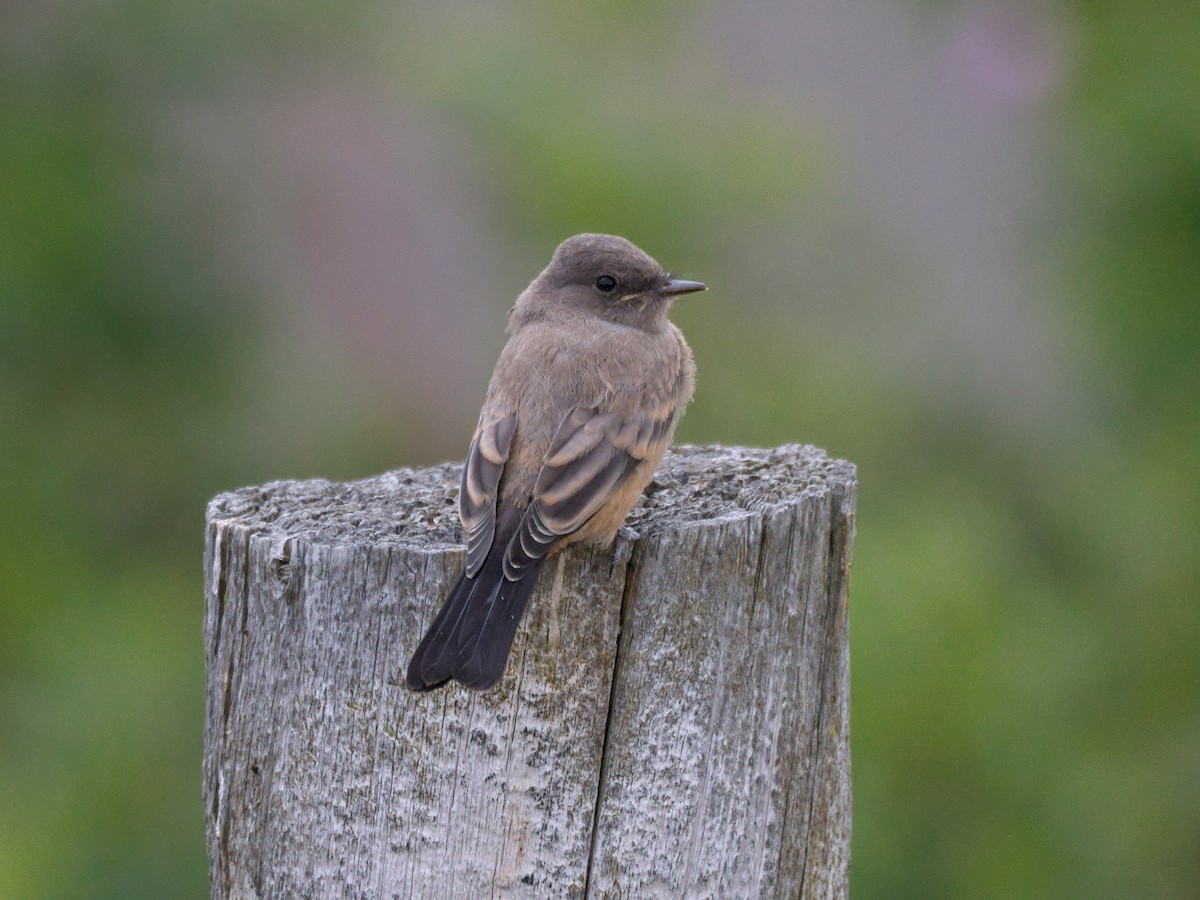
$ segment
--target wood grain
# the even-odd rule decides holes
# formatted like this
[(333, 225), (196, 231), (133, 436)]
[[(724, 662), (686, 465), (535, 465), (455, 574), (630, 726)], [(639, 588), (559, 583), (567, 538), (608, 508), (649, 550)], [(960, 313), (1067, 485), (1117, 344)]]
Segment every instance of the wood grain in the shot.
[(402, 470), (351, 484), (281, 482), (218, 496), (208, 508), (205, 573), (208, 686), (204, 770), (213, 897), (479, 898), (484, 897), (846, 897), (850, 822), (847, 594), (856, 484), (853, 467), (810, 447), (786, 446), (773, 450), (683, 447), (670, 451), (613, 548), (569, 548), (546, 565), (501, 685), (482, 695), (456, 687), (418, 696), (403, 688), (402, 668), (464, 560), (456, 508), (460, 466)]

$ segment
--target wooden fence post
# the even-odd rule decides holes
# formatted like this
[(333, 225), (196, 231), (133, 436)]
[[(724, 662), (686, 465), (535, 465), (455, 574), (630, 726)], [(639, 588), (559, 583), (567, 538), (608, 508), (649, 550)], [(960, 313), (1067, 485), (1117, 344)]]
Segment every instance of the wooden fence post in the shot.
[(536, 590), (504, 678), (496, 690), (477, 694), (456, 686), (420, 696), (403, 688), (403, 667), (462, 562), (456, 511), (458, 465), (399, 471), (355, 483), (281, 482), (220, 495), (208, 507), (205, 564), (207, 691), (204, 774), (212, 895), (216, 898), (383, 898), (588, 897), (845, 898), (850, 827), (849, 683), (847, 593), (856, 486), (854, 468), (811, 447), (785, 446), (772, 450), (684, 446), (670, 452), (614, 549), (572, 548), (550, 561)]

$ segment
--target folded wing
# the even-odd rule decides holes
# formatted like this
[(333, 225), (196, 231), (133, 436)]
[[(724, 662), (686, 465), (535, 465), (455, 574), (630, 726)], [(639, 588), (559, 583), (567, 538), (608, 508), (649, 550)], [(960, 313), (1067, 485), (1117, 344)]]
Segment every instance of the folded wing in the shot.
[(459, 510), (467, 542), (467, 559), (464, 571), (471, 578), (480, 570), (493, 542), (496, 526), (496, 504), (500, 481), (509, 455), (516, 424), (516, 415), (508, 406), (486, 407), (464, 464), (459, 500)]
[(559, 428), (546, 455), (536, 483), (532, 500), (509, 543), (504, 562), (504, 575), (511, 579), (519, 578), (522, 571), (535, 561), (543, 558), (557, 541), (579, 529), (602, 508), (635, 468), (664, 440), (670, 427), (670, 409), (662, 409), (657, 416), (642, 410), (624, 418), (594, 407), (576, 407), (567, 417)]

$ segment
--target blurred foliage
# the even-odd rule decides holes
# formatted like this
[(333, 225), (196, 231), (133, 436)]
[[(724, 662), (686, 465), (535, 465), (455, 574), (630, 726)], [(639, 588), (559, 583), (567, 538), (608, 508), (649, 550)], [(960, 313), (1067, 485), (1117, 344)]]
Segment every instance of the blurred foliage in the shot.
[(0, 591), (5, 625), (0, 640), (0, 897), (197, 896), (203, 889), (205, 870), (196, 755), (203, 711), (195, 586), (197, 541), (194, 516), (221, 475), (214, 434), (229, 403), (232, 372), (214, 364), (225, 339), (218, 330), (233, 326), (228, 294), (172, 211), (150, 207), (138, 185), (154, 167), (152, 129), (143, 100), (123, 77), (133, 47), (85, 42), (61, 31), (41, 55), (19, 45), (36, 37), (15, 21), (5, 31), (0, 101), (0, 375), (0, 544)]
[(203, 703), (199, 539), (203, 503), (219, 490), (290, 474), (298, 465), (331, 475), (364, 474), (407, 462), (405, 431), (380, 417), (310, 448), (296, 447), (286, 420), (253, 437), (246, 389), (276, 296), (224, 263), (216, 240), (225, 212), (196, 186), (163, 137), (165, 112), (183, 98), (229, 95), (243, 79), (270, 80), (293, 66), (364, 66), (409, 102), (456, 120), (484, 152), (487, 213), (513, 249), (513, 271), (524, 279), (560, 237), (586, 228), (618, 231), (706, 279), (745, 315), (717, 318), (710, 307), (686, 305), (677, 314), (701, 360), (701, 386), (681, 439), (766, 444), (807, 438), (859, 464), (862, 481), (853, 588), (855, 838), (852, 889), (856, 897), (1191, 897), (1200, 881), (1200, 469), (1199, 465), (1200, 319), (1200, 8), (1181, 0), (1149, 6), (1126, 0), (1078, 0), (1062, 10), (1072, 23), (1074, 66), (1052, 130), (1055, 181), (1040, 249), (1070, 307), (1092, 380), (1084, 423), (1034, 440), (991, 419), (985, 407), (929, 395), (852, 352), (853, 335), (796, 344), (789, 314), (719, 283), (760, 214), (803, 207), (822, 171), (824, 144), (779, 98), (743, 91), (701, 62), (678, 77), (690, 49), (677, 22), (703, 12), (699, 4), (520, 4), (509, 18), (481, 17), (470, 3), (410, 11), (399, 26), (381, 27), (369, 6), (348, 19), (344, 7), (119, 3), (5, 9), (0, 67), (0, 546), (0, 898), (193, 897), (206, 891), (199, 767)]

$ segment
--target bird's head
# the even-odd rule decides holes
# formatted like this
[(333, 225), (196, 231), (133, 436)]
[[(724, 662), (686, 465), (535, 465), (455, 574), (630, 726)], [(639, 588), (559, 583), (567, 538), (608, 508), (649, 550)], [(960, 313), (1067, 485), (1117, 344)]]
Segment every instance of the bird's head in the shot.
[(655, 260), (628, 240), (617, 236), (598, 234), (580, 234), (566, 240), (557, 248), (549, 265), (520, 297), (513, 311), (514, 325), (540, 317), (552, 309), (564, 309), (622, 324), (649, 329), (663, 327), (671, 301), (684, 294), (707, 289), (703, 283), (674, 278)]

